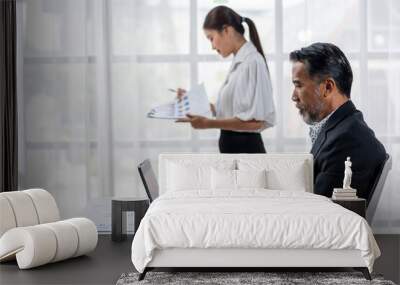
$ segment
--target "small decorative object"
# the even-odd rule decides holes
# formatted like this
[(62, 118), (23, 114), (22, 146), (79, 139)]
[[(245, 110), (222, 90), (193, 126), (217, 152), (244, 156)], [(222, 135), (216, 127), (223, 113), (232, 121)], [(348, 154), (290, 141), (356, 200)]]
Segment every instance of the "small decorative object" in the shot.
[(347, 160), (343, 163), (345, 164), (345, 168), (343, 184), (343, 189), (353, 189), (351, 188), (352, 170), (351, 171), (352, 162), (350, 161), (350, 157), (347, 157)]
[(345, 167), (343, 183), (343, 188), (334, 188), (332, 199), (339, 200), (353, 200), (358, 198), (356, 189), (355, 189), (351, 187), (352, 173), (352, 168), (351, 170), (352, 163), (349, 156), (347, 158), (345, 162), (344, 161)]

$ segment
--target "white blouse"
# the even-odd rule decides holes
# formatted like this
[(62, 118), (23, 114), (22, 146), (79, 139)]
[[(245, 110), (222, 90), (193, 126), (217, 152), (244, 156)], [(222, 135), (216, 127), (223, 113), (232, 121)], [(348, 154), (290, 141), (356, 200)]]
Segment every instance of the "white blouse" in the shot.
[(264, 128), (251, 132), (260, 132), (268, 127), (275, 125), (275, 109), (272, 94), (272, 86), (270, 77), (265, 60), (255, 47), (251, 42), (246, 42), (239, 50), (236, 54), (232, 62), (229, 73), (222, 86), (219, 92), (216, 104), (216, 118), (231, 118), (235, 117), (244, 121), (254, 120), (261, 121), (265, 121)]

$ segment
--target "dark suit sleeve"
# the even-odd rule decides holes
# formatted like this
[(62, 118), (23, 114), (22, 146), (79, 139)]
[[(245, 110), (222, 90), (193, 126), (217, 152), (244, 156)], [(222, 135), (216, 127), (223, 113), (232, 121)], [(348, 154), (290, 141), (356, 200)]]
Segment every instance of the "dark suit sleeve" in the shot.
[(370, 189), (374, 179), (377, 165), (380, 160), (373, 157), (379, 154), (378, 148), (372, 141), (369, 145), (359, 141), (366, 137), (357, 135), (357, 132), (350, 133), (348, 132), (338, 136), (323, 147), (318, 159), (318, 166), (319, 170), (315, 177), (315, 184), (314, 193), (331, 197), (334, 188), (342, 188), (345, 168), (344, 163), (347, 157), (351, 157), (352, 165), (352, 176), (351, 187), (357, 189), (357, 196), (364, 198), (368, 198)]
[(322, 195), (329, 197), (331, 197), (334, 188), (341, 188), (340, 182), (343, 178), (342, 176), (337, 173), (330, 173), (327, 171), (325, 172), (320, 172), (316, 178), (315, 183), (315, 188), (314, 192), (317, 194)]

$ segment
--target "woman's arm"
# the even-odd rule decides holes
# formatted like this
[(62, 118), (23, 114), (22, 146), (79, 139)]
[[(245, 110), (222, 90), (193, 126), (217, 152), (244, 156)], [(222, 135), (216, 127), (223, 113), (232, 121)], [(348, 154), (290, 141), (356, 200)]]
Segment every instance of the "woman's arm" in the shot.
[(188, 114), (186, 119), (180, 119), (176, 122), (189, 122), (193, 128), (198, 129), (205, 129), (214, 128), (227, 130), (240, 131), (252, 131), (260, 129), (264, 127), (265, 123), (264, 121), (259, 121), (253, 120), (247, 121), (243, 121), (237, 118), (217, 119), (211, 119), (201, 116), (197, 116)]
[(243, 121), (237, 118), (217, 119), (208, 119), (206, 118), (208, 121), (209, 128), (215, 128), (227, 130), (240, 131), (252, 131), (261, 129), (264, 125), (264, 121), (259, 121), (253, 120), (247, 121)]

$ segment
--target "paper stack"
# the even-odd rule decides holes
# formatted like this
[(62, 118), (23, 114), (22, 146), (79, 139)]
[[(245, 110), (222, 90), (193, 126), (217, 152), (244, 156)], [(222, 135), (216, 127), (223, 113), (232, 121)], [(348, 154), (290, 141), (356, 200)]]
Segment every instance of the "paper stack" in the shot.
[(210, 105), (208, 99), (205, 89), (204, 84), (196, 85), (190, 90), (180, 99), (175, 98), (174, 101), (164, 104), (156, 106), (150, 110), (150, 112), (146, 115), (150, 118), (163, 119), (175, 119), (186, 118), (186, 114), (199, 115), (207, 117), (211, 117)]
[(170, 102), (172, 103), (168, 103), (161, 105), (157, 106), (151, 109), (147, 116), (151, 118), (170, 119), (176, 119), (178, 118), (176, 114), (175, 113), (176, 106), (174, 102)]
[(335, 188), (334, 189), (332, 196), (332, 199), (341, 200), (350, 200), (357, 199), (357, 193), (356, 189), (350, 188), (351, 189)]

